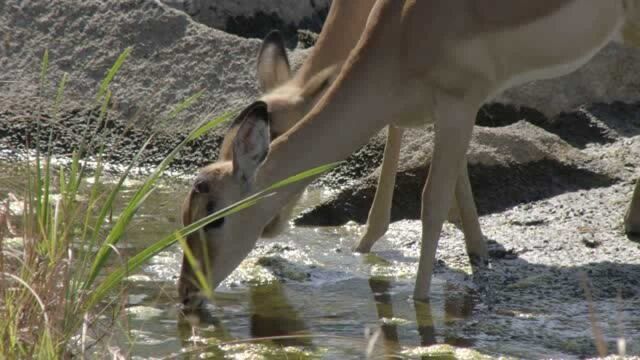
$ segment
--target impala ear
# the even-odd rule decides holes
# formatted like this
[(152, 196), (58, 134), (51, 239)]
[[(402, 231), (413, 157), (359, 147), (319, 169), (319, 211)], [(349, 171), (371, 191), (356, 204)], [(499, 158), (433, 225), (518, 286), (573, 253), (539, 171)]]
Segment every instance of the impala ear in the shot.
[(233, 173), (241, 182), (248, 182), (252, 181), (258, 167), (264, 160), (268, 154), (270, 141), (270, 135), (269, 118), (267, 108), (267, 104), (261, 101), (257, 101), (248, 108), (245, 112), (245, 116), (238, 128), (233, 143)]
[(279, 31), (271, 31), (264, 39), (258, 55), (257, 66), (257, 76), (262, 91), (267, 92), (273, 89), (287, 81), (291, 78), (291, 71), (285, 48), (283, 37)]

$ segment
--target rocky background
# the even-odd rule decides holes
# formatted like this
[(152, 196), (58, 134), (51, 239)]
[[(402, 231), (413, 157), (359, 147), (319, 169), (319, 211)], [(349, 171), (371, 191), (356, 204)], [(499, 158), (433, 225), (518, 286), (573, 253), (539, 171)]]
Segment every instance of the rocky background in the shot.
[(298, 30), (307, 30), (315, 33), (319, 33), (328, 12), (331, 0), (244, 0), (230, 1), (208, 0), (162, 0), (163, 3), (189, 14), (194, 20), (210, 27), (222, 30), (228, 33), (248, 38), (262, 39), (271, 29), (279, 29), (284, 36), (289, 47), (295, 47), (298, 41)]
[[(159, 131), (144, 161), (147, 165), (157, 162), (199, 122), (230, 109), (238, 109), (259, 96), (255, 75), (255, 57), (260, 45), (260, 37), (273, 28), (281, 29), (287, 36), (294, 65), (298, 66), (308, 53), (307, 44), (297, 44), (298, 30), (320, 31), (330, 0), (231, 1), (209, 0), (125, 0), (116, 2), (71, 0), (52, 2), (40, 0), (0, 0), (0, 146), (4, 157), (10, 158), (33, 142), (38, 117), (44, 128), (54, 130), (54, 151), (65, 155), (85, 134), (98, 134), (106, 144), (112, 161), (127, 161), (152, 131)], [(637, 98), (640, 82), (640, 51), (611, 44), (581, 70), (564, 78), (535, 82), (507, 92), (479, 111), (476, 130), (469, 157), (472, 184), (480, 212), (484, 214), (500, 211), (515, 205), (574, 190), (606, 186), (620, 182), (630, 182), (637, 173), (639, 120)], [(377, 172), (384, 145), (384, 130), (344, 165), (315, 183), (338, 189), (335, 198), (304, 214), (295, 221), (299, 224), (342, 224), (350, 220), (364, 222), (375, 189)], [(405, 137), (393, 211), (394, 220), (418, 217), (420, 207), (419, 194), (426, 177), (433, 130), (426, 128), (407, 131)], [(122, 51), (131, 46), (133, 51), (111, 86), (114, 97), (109, 109), (109, 123), (97, 128), (98, 105), (94, 99), (100, 81)], [(191, 146), (176, 162), (175, 168), (188, 173), (215, 159), (224, 126)], [(52, 112), (50, 102), (63, 73), (69, 73), (65, 102), (57, 115)], [(200, 90), (205, 91), (200, 101), (169, 122), (167, 115), (177, 103)], [(45, 48), (49, 53), (49, 80), (45, 89), (39, 89), (40, 64)], [(42, 132), (42, 141), (48, 137), (48, 132)]]

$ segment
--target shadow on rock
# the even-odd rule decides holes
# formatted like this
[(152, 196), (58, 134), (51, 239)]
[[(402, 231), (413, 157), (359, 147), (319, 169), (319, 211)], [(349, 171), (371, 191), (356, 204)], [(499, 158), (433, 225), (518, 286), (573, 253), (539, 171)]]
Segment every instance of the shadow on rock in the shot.
[(483, 106), (477, 114), (476, 125), (483, 127), (502, 127), (510, 125), (522, 120), (526, 121), (558, 136), (571, 145), (581, 149), (592, 143), (599, 144), (605, 144), (613, 142), (617, 137), (628, 137), (640, 134), (640, 103), (626, 103), (617, 101), (609, 104), (605, 103), (597, 103), (581, 106), (574, 110), (561, 113), (550, 118), (534, 108), (501, 103), (490, 103)]
[[(509, 167), (500, 166), (470, 165), (469, 170), (474, 196), (480, 215), (499, 212), (519, 204), (543, 199), (567, 192), (576, 190), (610, 186), (618, 180), (615, 178), (548, 159)], [(375, 186), (361, 186), (341, 192), (333, 199), (303, 213), (294, 221), (297, 225), (339, 226), (351, 221), (365, 223), (376, 190)], [(426, 179), (427, 171), (404, 172), (397, 175), (391, 214), (392, 221), (420, 218), (421, 200), (420, 196)]]

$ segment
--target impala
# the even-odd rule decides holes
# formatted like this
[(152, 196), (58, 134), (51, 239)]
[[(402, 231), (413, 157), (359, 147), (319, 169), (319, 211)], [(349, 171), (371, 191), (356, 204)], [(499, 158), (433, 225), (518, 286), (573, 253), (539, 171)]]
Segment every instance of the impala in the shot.
[[(334, 0), (330, 14), (314, 54), (320, 62), (329, 46), (339, 46), (344, 38), (355, 36), (349, 26), (360, 19), (367, 18), (355, 46), (342, 65), (338, 75), (301, 120), (270, 143), (270, 101), (258, 101), (248, 107), (234, 122), (228, 146), (228, 155), (201, 171), (188, 198), (184, 221), (188, 223), (236, 201), (277, 181), (313, 167), (345, 158), (386, 125), (392, 124), (403, 127), (434, 123), (435, 131), (434, 149), (428, 177), (422, 195), (422, 241), (414, 298), (423, 300), (428, 296), (437, 245), (443, 223), (455, 194), (462, 199), (470, 197), (465, 159), (477, 110), (485, 102), (507, 88), (533, 80), (564, 75), (580, 67), (611, 40), (626, 40), (633, 22), (640, 20), (639, 1), (618, 0), (379, 0), (372, 4), (350, 0)], [(215, 223), (188, 240), (197, 251), (204, 243), (207, 251), (198, 253), (212, 287), (216, 286), (235, 269), (251, 250), (267, 225), (296, 198), (311, 180), (306, 180), (287, 187), (252, 207)], [(640, 185), (637, 184), (624, 221), (627, 233), (640, 233)], [(486, 248), (481, 237), (468, 237), (465, 231), (469, 255), (486, 256)], [(197, 286), (185, 280), (189, 270), (182, 268), (181, 295), (187, 300), (197, 295)], [(475, 208), (472, 199), (460, 210), (464, 224), (478, 223)]]

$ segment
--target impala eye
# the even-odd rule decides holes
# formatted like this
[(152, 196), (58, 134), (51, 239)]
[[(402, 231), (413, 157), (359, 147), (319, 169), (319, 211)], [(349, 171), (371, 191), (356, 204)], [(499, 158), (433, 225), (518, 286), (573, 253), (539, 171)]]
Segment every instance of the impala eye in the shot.
[(207, 182), (202, 180), (197, 180), (194, 184), (194, 191), (197, 193), (208, 193), (209, 191), (209, 186)]
[[(225, 220), (225, 218), (223, 217), (212, 222), (205, 226), (204, 229), (206, 231), (219, 228), (224, 224)], [(209, 201), (206, 205), (206, 209), (207, 215), (214, 213), (215, 207), (213, 202)]]

